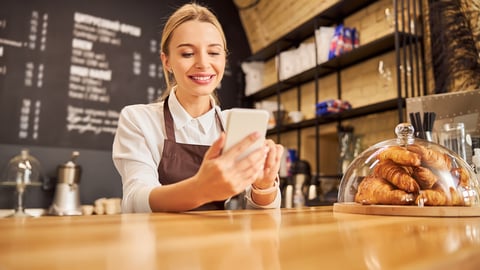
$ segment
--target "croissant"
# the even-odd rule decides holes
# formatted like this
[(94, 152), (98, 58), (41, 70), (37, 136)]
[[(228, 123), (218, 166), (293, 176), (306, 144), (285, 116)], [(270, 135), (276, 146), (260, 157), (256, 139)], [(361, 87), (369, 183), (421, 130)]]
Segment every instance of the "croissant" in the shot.
[(462, 197), (458, 194), (457, 190), (453, 187), (450, 187), (449, 190), (450, 190), (451, 198), (451, 205), (459, 206), (463, 206), (464, 205), (464, 201)]
[(408, 150), (418, 154), (421, 158), (421, 161), (424, 166), (431, 167), (440, 170), (445, 170), (450, 171), (451, 167), (451, 161), (448, 155), (439, 152), (425, 147), (420, 145), (412, 144), (414, 145), (408, 145), (407, 148)]
[(453, 206), (451, 205), (459, 206), (464, 205), (463, 199), (459, 195), (457, 191), (454, 187), (450, 187), (447, 189), (436, 183), (431, 189), (421, 191), (417, 197), (415, 201), (417, 205), (436, 206)]
[(430, 169), (423, 167), (414, 167), (412, 176), (413, 176), (422, 189), (430, 189), (437, 182), (438, 178)]
[(441, 190), (427, 189), (429, 190), (423, 190), (417, 197), (415, 201), (416, 204), (420, 206), (444, 206), (448, 204), (448, 199), (445, 193)]
[(403, 190), (395, 189), (395, 187), (385, 180), (381, 178), (372, 176), (366, 176), (363, 180), (358, 186), (358, 190), (355, 196), (355, 202), (363, 204), (382, 204), (405, 205), (410, 204), (414, 199), (412, 194), (407, 193)]
[(458, 186), (464, 187), (468, 187), (469, 185), (469, 176), (467, 171), (463, 168), (455, 168), (451, 170), (452, 174), (453, 175), (458, 178)]
[(383, 178), (391, 183), (398, 188), (406, 192), (410, 193), (414, 192), (418, 192), (420, 188), (418, 183), (412, 178), (404, 168), (399, 166), (390, 160), (381, 161), (375, 166), (374, 171), (375, 176)]
[(391, 160), (398, 164), (402, 165), (411, 166), (420, 166), (421, 162), (421, 160), (418, 154), (417, 153), (413, 153), (399, 146), (392, 146), (385, 149), (377, 155), (380, 160)]
[(415, 168), (417, 167), (405, 166), (401, 166), (405, 171), (407, 174), (412, 175), (414, 171), (414, 167)]

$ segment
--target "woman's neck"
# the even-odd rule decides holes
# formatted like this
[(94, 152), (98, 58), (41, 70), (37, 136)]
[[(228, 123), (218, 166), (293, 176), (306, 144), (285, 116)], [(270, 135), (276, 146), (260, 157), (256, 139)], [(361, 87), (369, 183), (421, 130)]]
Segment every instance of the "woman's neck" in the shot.
[(210, 97), (209, 95), (203, 96), (181, 95), (183, 94), (178, 92), (175, 92), (177, 99), (182, 106), (189, 114), (191, 117), (196, 118), (210, 111), (211, 107), (212, 107)]

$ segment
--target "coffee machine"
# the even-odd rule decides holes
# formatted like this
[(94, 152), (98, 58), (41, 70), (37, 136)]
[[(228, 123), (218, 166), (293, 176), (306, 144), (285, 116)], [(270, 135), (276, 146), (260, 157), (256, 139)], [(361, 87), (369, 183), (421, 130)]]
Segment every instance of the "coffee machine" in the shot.
[(81, 173), (81, 167), (74, 162), (79, 155), (79, 151), (74, 151), (70, 160), (64, 164), (58, 166), (57, 171), (58, 176), (56, 188), (52, 204), (49, 209), (49, 214), (61, 216), (66, 215), (82, 215), (81, 208), (79, 190), (79, 185)]

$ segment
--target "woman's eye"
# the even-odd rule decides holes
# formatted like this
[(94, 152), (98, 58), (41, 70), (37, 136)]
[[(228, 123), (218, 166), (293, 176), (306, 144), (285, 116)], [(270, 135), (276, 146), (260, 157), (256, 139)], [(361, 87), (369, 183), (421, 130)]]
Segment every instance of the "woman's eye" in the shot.
[(221, 54), (218, 52), (210, 52), (209, 54), (213, 56), (216, 56)]
[(182, 53), (182, 57), (188, 58), (193, 56), (193, 53)]

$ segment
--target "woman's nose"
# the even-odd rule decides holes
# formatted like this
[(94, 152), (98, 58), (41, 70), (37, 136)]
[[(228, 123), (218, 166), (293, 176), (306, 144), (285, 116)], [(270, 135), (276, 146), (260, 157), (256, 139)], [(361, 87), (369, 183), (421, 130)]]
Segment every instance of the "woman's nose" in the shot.
[(208, 55), (202, 53), (197, 55), (195, 63), (195, 67), (200, 69), (204, 69), (204, 68), (208, 67), (208, 59), (207, 57)]

